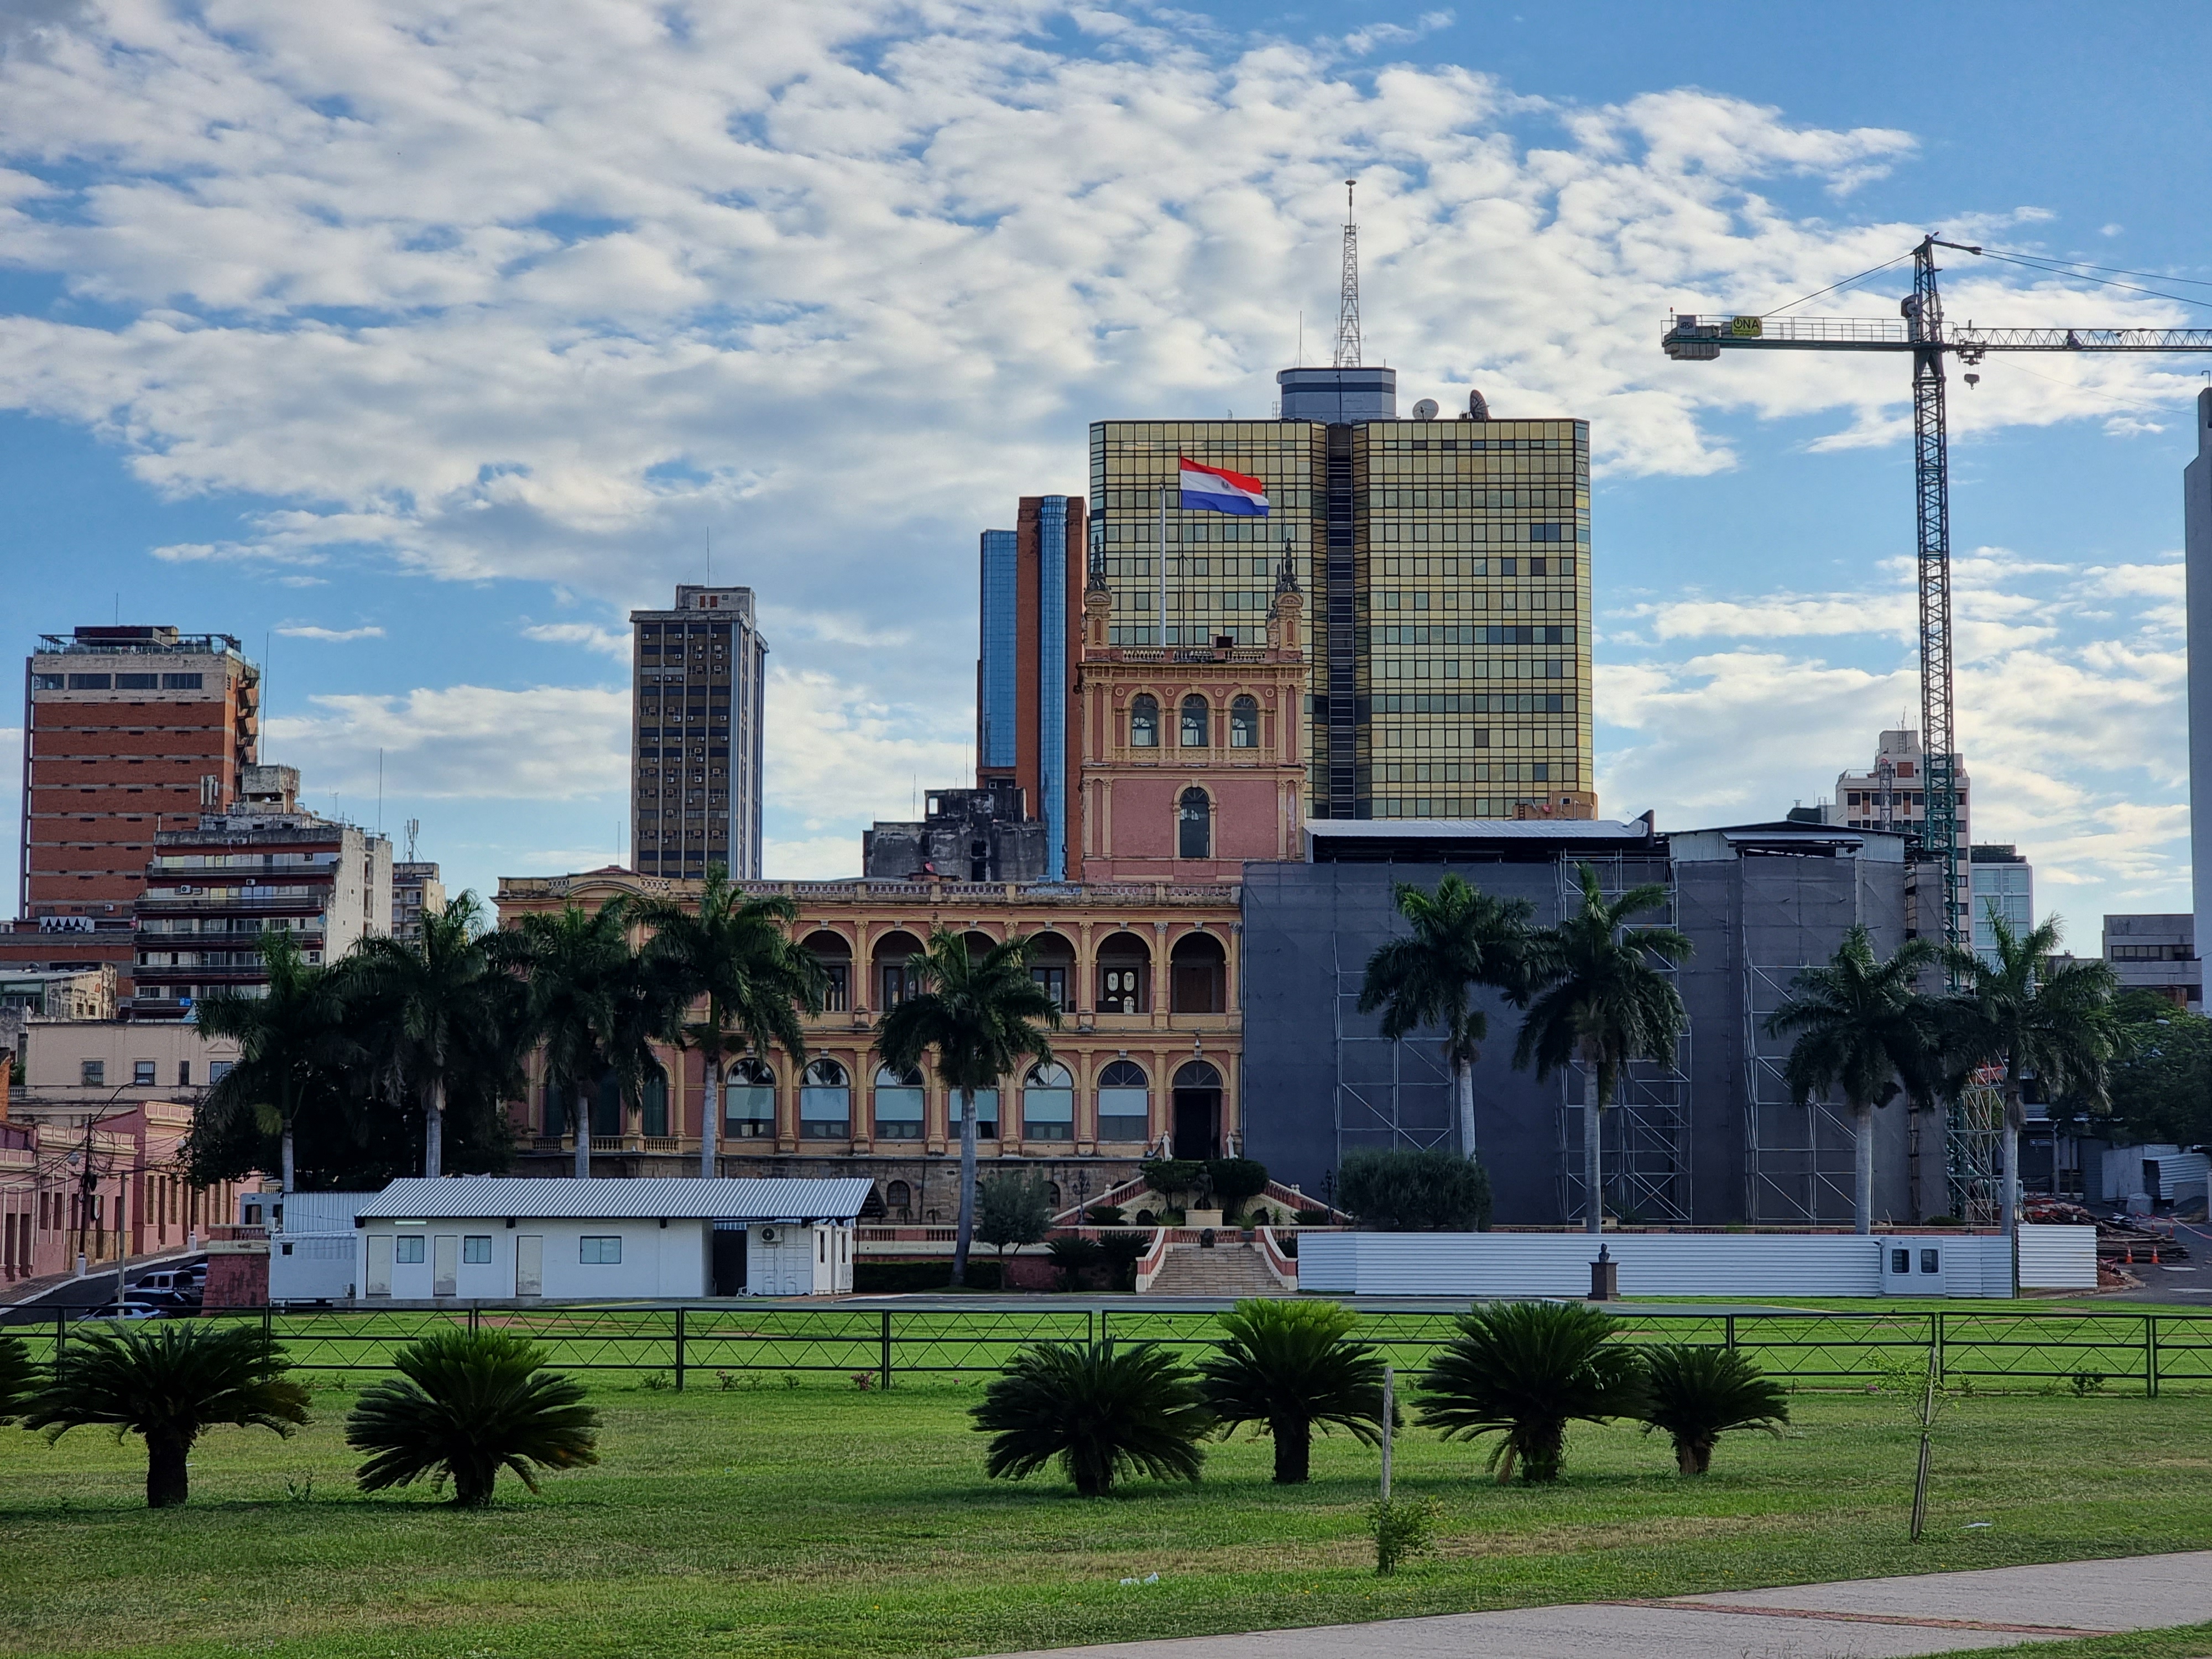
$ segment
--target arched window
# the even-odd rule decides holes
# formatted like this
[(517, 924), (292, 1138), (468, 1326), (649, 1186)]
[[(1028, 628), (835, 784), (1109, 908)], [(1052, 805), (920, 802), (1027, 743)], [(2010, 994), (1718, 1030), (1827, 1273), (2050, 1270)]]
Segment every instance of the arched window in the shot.
[(656, 1065), (647, 1074), (641, 1090), (641, 1134), (652, 1137), (666, 1137), (669, 1132), (668, 1086), (665, 1073)]
[(1140, 694), (1131, 702), (1129, 716), (1129, 743), (1132, 747), (1152, 748), (1159, 745), (1159, 708), (1156, 699), (1148, 694)]
[(1218, 1013), (1226, 1011), (1226, 954), (1220, 941), (1206, 933), (1194, 932), (1179, 939), (1170, 951), (1170, 1012)]
[(1210, 742), (1210, 720), (1208, 706), (1204, 696), (1191, 694), (1182, 701), (1180, 714), (1180, 745), (1185, 747), (1206, 747)]
[(1097, 953), (1097, 981), (1096, 1007), (1100, 1013), (1142, 1014), (1149, 1012), (1149, 951), (1144, 942), (1135, 935), (1122, 931), (1101, 942)]
[(920, 1071), (910, 1068), (902, 1073), (884, 1066), (876, 1073), (874, 1093), (874, 1134), (883, 1139), (919, 1139), (923, 1134), (924, 1083)]
[(1230, 728), (1230, 744), (1232, 748), (1250, 749), (1259, 747), (1260, 714), (1257, 701), (1249, 696), (1239, 696), (1231, 705)]
[(775, 1089), (774, 1075), (761, 1060), (748, 1058), (738, 1060), (728, 1070), (722, 1102), (725, 1135), (732, 1139), (773, 1138), (775, 1127)]
[(1076, 976), (1074, 946), (1062, 935), (1048, 930), (1031, 936), (1029, 959), (1030, 976), (1048, 991), (1063, 1014), (1076, 1012), (1075, 994)]
[(915, 959), (924, 954), (921, 941), (909, 932), (896, 931), (886, 935), (873, 946), (879, 1010), (887, 1012), (908, 999), (915, 990)]
[(826, 929), (815, 931), (801, 941), (802, 948), (812, 955), (823, 971), (825, 981), (824, 1012), (844, 1012), (850, 1006), (851, 969), (851, 945), (838, 933)]
[(1177, 836), (1178, 856), (1184, 859), (1204, 859), (1211, 857), (1211, 805), (1205, 790), (1194, 787), (1182, 792), (1177, 809)]
[(910, 1185), (906, 1182), (896, 1180), (887, 1183), (884, 1192), (884, 1203), (886, 1211), (896, 1213), (902, 1221), (910, 1221), (913, 1200)]
[(1100, 1073), (1097, 1091), (1097, 1137), (1098, 1140), (1140, 1143), (1149, 1140), (1149, 1097), (1147, 1075), (1141, 1066), (1132, 1061), (1117, 1060), (1107, 1065)]
[(810, 1063), (803, 1074), (799, 1093), (800, 1133), (802, 1139), (849, 1139), (851, 1127), (849, 1078), (839, 1062), (823, 1057)]
[[(995, 1140), (999, 1136), (1000, 1114), (1000, 1091), (994, 1087), (976, 1089), (974, 1093), (977, 1138), (981, 1140)], [(948, 1109), (951, 1133), (957, 1139), (959, 1132), (960, 1102), (956, 1091), (951, 1097)]]
[(595, 1139), (614, 1139), (623, 1133), (624, 1104), (622, 1098), (619, 1079), (611, 1070), (599, 1078), (592, 1107), (590, 1133)]
[(1023, 1134), (1025, 1139), (1041, 1140), (1072, 1140), (1073, 1123), (1073, 1091), (1072, 1076), (1063, 1066), (1054, 1063), (1032, 1067), (1025, 1080), (1023, 1093)]

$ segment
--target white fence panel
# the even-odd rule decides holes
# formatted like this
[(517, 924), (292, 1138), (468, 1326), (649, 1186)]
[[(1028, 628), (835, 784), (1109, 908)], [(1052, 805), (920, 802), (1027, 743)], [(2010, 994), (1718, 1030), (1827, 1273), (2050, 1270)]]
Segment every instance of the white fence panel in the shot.
[(2019, 1282), (2021, 1289), (2094, 1291), (2098, 1282), (2094, 1226), (2087, 1225), (2032, 1224), (2019, 1229)]

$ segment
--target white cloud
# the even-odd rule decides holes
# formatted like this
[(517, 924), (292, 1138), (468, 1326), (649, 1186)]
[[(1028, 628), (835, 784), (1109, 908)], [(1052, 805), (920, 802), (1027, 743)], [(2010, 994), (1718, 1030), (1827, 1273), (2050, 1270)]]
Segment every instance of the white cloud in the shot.
[(369, 638), (383, 638), (386, 630), (380, 626), (369, 625), (347, 629), (335, 629), (316, 625), (295, 624), (277, 627), (274, 631), (280, 636), (311, 639), (328, 642), (341, 642)]
[(335, 787), (350, 797), (374, 788), (380, 750), (388, 792), (425, 799), (561, 801), (609, 794), (627, 798), (629, 693), (586, 688), (540, 685), (520, 692), (465, 684), (437, 689), (416, 689), (400, 696), (326, 695), (309, 698), (317, 714), (270, 720), (263, 748), (270, 759), (300, 766), (318, 789)]
[(629, 632), (588, 623), (529, 624), (521, 629), (524, 637), (542, 642), (577, 645), (628, 663), (631, 655), (632, 637)]
[[(944, 717), (947, 710), (899, 708), (878, 702), (826, 674), (771, 669), (767, 687), (766, 799), (769, 811), (792, 827), (817, 832), (836, 823), (866, 823), (878, 817), (904, 816), (914, 792), (965, 776), (972, 761), (972, 748), (941, 728), (927, 736), (908, 735)], [(783, 832), (786, 845), (815, 842), (814, 835), (790, 836)], [(848, 873), (857, 863), (857, 840), (845, 863)]]

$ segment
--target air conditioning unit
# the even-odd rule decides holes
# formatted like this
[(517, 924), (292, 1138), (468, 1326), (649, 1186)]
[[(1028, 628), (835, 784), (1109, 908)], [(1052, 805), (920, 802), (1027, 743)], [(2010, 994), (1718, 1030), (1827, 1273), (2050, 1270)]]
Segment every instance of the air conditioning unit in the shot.
[(757, 1229), (757, 1236), (760, 1243), (765, 1245), (773, 1246), (781, 1243), (782, 1229), (776, 1224), (765, 1224)]

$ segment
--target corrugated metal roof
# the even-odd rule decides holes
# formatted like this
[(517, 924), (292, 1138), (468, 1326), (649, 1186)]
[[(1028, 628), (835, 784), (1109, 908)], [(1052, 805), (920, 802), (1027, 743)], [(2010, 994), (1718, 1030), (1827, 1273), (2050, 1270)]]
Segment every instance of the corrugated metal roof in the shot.
[(359, 1216), (370, 1218), (503, 1218), (605, 1219), (700, 1218), (775, 1220), (855, 1219), (872, 1185), (866, 1179), (657, 1178), (599, 1178), (585, 1181), (564, 1178), (477, 1176), (450, 1179), (405, 1178), (395, 1181), (359, 1209)]

